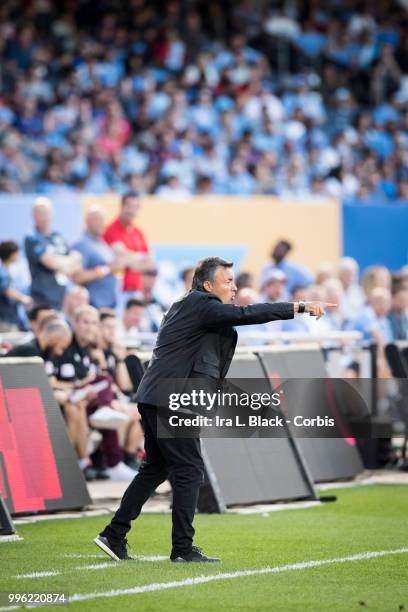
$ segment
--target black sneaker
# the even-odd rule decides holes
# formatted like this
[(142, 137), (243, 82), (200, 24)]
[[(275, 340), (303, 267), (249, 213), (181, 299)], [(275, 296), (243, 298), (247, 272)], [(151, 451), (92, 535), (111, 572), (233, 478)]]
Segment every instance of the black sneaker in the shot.
[(114, 540), (102, 535), (98, 535), (94, 540), (94, 542), (99, 548), (113, 559), (117, 561), (126, 560), (134, 560), (134, 557), (130, 556), (127, 551), (128, 543), (126, 538), (122, 539)]
[(190, 552), (184, 555), (179, 555), (175, 557), (171, 556), (170, 558), (172, 562), (209, 562), (213, 563), (222, 561), (220, 559), (216, 558), (207, 557), (207, 556), (203, 554), (201, 549), (193, 545)]

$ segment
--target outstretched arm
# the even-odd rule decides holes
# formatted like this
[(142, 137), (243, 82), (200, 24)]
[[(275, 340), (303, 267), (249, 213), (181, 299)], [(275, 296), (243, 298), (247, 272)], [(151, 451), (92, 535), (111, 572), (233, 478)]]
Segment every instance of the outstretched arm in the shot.
[[(206, 303), (201, 315), (201, 322), (203, 327), (208, 328), (216, 328), (230, 325), (236, 326), (265, 323), (269, 321), (291, 319), (299, 311), (299, 303), (283, 302), (270, 304), (266, 303), (250, 305), (244, 307), (236, 306), (232, 304), (225, 304), (213, 299), (209, 299)], [(324, 314), (326, 306), (335, 306), (335, 304), (329, 304), (318, 302), (305, 302), (305, 311), (318, 319)]]

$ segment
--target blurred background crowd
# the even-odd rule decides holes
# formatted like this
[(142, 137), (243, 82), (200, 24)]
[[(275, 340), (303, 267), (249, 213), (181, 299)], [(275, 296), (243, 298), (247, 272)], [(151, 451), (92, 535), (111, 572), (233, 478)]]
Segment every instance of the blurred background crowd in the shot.
[(214, 2), (179, 0), (113, 0), (29, 1), (3, 0), (0, 11), (0, 191), (56, 194), (63, 191), (156, 193), (165, 198), (179, 200), (194, 194), (228, 193), (310, 197), (329, 195), (363, 203), (408, 200), (408, 19), (403, 0), (358, 1), (354, 0), (221, 0)]

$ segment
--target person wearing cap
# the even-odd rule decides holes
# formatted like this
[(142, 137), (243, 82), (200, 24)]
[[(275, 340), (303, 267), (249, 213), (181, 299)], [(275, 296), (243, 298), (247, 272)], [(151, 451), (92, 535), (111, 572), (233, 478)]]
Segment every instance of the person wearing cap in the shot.
[(286, 276), (284, 272), (276, 268), (271, 268), (261, 277), (261, 286), (262, 296), (261, 301), (271, 303), (282, 301), (286, 296), (287, 292), (286, 287)]

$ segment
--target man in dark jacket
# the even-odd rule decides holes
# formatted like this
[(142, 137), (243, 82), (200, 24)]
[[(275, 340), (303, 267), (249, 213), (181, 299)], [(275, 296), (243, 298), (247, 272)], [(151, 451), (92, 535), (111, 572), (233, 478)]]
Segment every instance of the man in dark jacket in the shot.
[(237, 333), (233, 326), (265, 323), (270, 321), (293, 318), (295, 313), (307, 312), (319, 318), (324, 314), (326, 305), (318, 302), (308, 302), (261, 304), (239, 307), (233, 304), (237, 289), (235, 284), (232, 264), (218, 257), (209, 257), (200, 261), (196, 268), (191, 291), (173, 304), (163, 319), (152, 358), (140, 384), (136, 395), (145, 433), (146, 460), (125, 493), (118, 510), (109, 524), (94, 541), (105, 552), (115, 560), (131, 559), (127, 552), (125, 537), (131, 526), (131, 521), (139, 515), (143, 505), (160, 483), (169, 478), (173, 489), (172, 519), (173, 523), (171, 560), (175, 562), (212, 562), (220, 560), (205, 556), (193, 543), (194, 529), (192, 524), (197, 503), (199, 488), (203, 481), (204, 467), (198, 438), (160, 438), (157, 434), (157, 407), (159, 403), (158, 390), (159, 382), (164, 379), (184, 379), (198, 375), (222, 380), (226, 375), (234, 353), (237, 340)]

